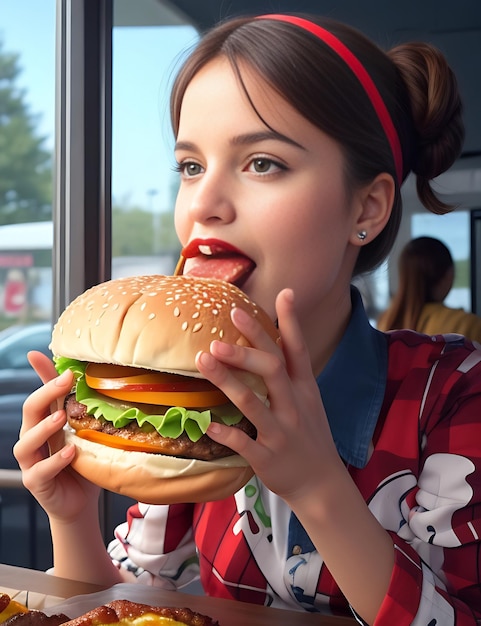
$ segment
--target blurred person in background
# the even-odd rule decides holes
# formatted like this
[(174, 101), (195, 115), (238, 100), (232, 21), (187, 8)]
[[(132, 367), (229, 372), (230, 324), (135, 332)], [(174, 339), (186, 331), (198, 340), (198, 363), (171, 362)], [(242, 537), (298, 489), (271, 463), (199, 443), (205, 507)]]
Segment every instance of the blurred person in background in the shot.
[(439, 240), (431, 237), (423, 236), (412, 240), (407, 243), (400, 254), (398, 263), (399, 281), (398, 289), (392, 299), (389, 307), (379, 318), (377, 325), (379, 330), (410, 329), (430, 335), (449, 333), (458, 333), (481, 343), (481, 318), (462, 309), (450, 308), (443, 303), (454, 283), (455, 269), (452, 256), (447, 246)]

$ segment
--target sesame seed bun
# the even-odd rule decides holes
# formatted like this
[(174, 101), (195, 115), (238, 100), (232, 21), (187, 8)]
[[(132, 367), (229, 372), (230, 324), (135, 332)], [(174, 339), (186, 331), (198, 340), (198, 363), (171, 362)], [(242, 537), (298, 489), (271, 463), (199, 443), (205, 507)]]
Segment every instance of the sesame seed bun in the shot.
[(195, 365), (195, 356), (200, 351), (207, 351), (212, 340), (221, 340), (231, 344), (248, 345), (247, 339), (233, 326), (230, 316), (232, 308), (238, 307), (258, 319), (273, 339), (277, 338), (277, 330), (268, 315), (235, 286), (220, 280), (177, 276), (152, 275), (123, 278), (109, 281), (93, 287), (76, 298), (63, 312), (53, 330), (51, 345), (52, 353), (85, 361), (139, 367), (168, 372), (200, 376)]
[[(109, 281), (93, 287), (76, 298), (61, 315), (53, 330), (50, 348), (55, 356), (67, 357), (78, 361), (126, 366), (197, 377), (201, 377), (195, 365), (195, 356), (200, 351), (208, 351), (211, 341), (215, 339), (238, 345), (249, 345), (248, 341), (233, 325), (230, 316), (233, 307), (241, 308), (259, 321), (273, 339), (277, 340), (278, 332), (268, 315), (235, 286), (220, 280), (182, 276), (153, 275), (123, 278)], [(78, 450), (71, 466), (86, 478), (104, 488), (147, 503), (168, 504), (179, 502), (200, 502), (224, 498), (238, 490), (254, 475), (246, 460), (234, 454), (210, 461), (137, 451), (128, 451), (85, 440), (66, 427), (62, 437), (53, 437), (50, 443), (52, 453), (61, 448), (65, 441), (74, 441)], [(266, 390), (262, 380), (246, 373), (244, 380), (261, 397), (265, 398)]]
[(151, 504), (167, 504), (214, 501), (226, 498), (242, 488), (253, 475), (252, 469), (242, 457), (235, 455), (214, 461), (207, 461), (134, 451), (129, 451), (113, 448), (77, 437), (72, 430), (66, 429), (57, 437), (52, 437), (49, 443), (50, 450), (52, 454), (68, 443), (74, 443), (76, 447), (76, 454), (71, 466), (85, 478), (104, 489), (124, 495), (141, 502)]

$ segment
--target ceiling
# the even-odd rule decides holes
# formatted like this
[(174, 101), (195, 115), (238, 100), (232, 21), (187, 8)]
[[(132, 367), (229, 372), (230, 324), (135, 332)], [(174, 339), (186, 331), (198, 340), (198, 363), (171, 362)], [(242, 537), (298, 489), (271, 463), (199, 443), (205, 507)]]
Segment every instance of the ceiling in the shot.
[(358, 28), (375, 40), (381, 46), (387, 48), (403, 41), (420, 40), (431, 42), (443, 51), (457, 76), (464, 104), (466, 131), (466, 138), (463, 153), (464, 158), (481, 156), (481, 0), (399, 0), (393, 3), (382, 0), (171, 0), (167, 2), (157, 1), (167, 9), (172, 9), (174, 13), (179, 12), (202, 31), (222, 19), (241, 14), (256, 14), (270, 12), (310, 12), (329, 16), (341, 20)]

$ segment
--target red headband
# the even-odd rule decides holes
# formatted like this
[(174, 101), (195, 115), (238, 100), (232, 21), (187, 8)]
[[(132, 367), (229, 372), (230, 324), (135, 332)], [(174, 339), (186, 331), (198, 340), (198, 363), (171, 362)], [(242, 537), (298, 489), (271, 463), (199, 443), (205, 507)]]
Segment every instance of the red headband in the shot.
[(278, 14), (261, 15), (256, 19), (271, 19), (291, 23), (313, 34), (333, 49), (352, 71), (359, 81), (364, 89), (373, 106), (390, 145), (392, 153), (399, 185), (402, 183), (403, 165), (402, 153), (398, 135), (386, 106), (377, 88), (365, 68), (352, 52), (334, 35), (322, 27), (306, 19), (288, 15)]

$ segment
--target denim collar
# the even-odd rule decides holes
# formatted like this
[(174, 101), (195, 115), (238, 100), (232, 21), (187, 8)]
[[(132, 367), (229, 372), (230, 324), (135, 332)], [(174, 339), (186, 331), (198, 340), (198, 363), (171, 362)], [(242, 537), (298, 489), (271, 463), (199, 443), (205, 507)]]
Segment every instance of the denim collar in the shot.
[(371, 326), (365, 313), (360, 294), (356, 287), (351, 287), (352, 312), (349, 324), (333, 355), (317, 380), (333, 437), (339, 453), (345, 462), (359, 468), (365, 467), (369, 459), (369, 450), (384, 397), (387, 377), (388, 347), (387, 336)]

